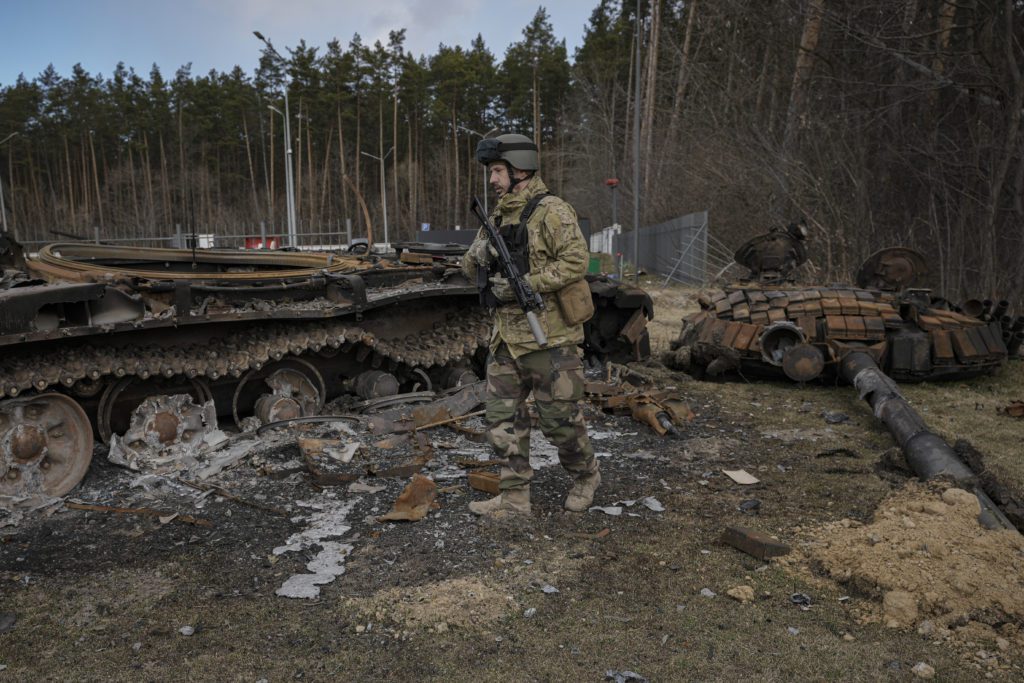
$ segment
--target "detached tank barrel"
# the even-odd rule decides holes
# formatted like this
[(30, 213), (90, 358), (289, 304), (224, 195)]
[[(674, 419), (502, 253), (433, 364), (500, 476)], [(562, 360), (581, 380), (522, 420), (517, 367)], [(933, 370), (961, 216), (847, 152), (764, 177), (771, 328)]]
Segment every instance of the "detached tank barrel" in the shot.
[(978, 498), (982, 509), (981, 522), (990, 527), (999, 526), (1010, 529), (1016, 529), (993, 501), (977, 485), (975, 475), (942, 438), (930, 430), (925, 422), (900, 393), (896, 383), (880, 369), (872, 356), (863, 351), (850, 351), (843, 356), (840, 363), (840, 374), (857, 389), (861, 398), (868, 402), (875, 415), (895, 438), (912, 470), (923, 480), (944, 475), (972, 490)]

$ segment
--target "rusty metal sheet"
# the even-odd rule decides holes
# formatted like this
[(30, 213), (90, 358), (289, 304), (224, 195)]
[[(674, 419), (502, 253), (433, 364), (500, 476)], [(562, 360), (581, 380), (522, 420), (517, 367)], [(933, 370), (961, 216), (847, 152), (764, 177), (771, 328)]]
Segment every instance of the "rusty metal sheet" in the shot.
[(826, 332), (828, 337), (838, 337), (842, 338), (847, 336), (845, 320), (842, 316), (836, 315), (826, 315)]
[(863, 338), (866, 336), (866, 329), (863, 317), (856, 315), (854, 316), (847, 316), (845, 319), (850, 337)]
[(839, 300), (834, 298), (821, 298), (821, 307), (823, 314), (827, 316), (832, 315), (839, 315), (842, 313), (842, 309)]
[(721, 342), (723, 346), (733, 347), (736, 339), (742, 328), (743, 323), (733, 322), (727, 326)]
[(965, 329), (951, 331), (954, 350), (958, 359), (963, 362), (968, 362), (980, 358), (982, 355), (974, 346)]
[(740, 350), (747, 350), (757, 334), (760, 328), (759, 326), (750, 324), (742, 324), (741, 328), (733, 342), (733, 346)]
[(620, 331), (619, 336), (624, 338), (634, 345), (642, 336), (647, 324), (647, 317), (642, 309), (637, 309)]
[(933, 358), (933, 362), (937, 364), (951, 363), (955, 361), (955, 357), (950, 330), (935, 330), (931, 332)]
[(372, 434), (378, 436), (388, 433), (399, 433), (411, 431), (429, 424), (468, 413), (483, 402), (486, 392), (486, 382), (480, 381), (462, 388), (454, 394), (430, 403), (413, 407), (405, 406), (370, 416), (367, 423)]
[(870, 317), (864, 317), (864, 321), (866, 330), (866, 336), (871, 339), (885, 339), (885, 327), (883, 319), (874, 315)]

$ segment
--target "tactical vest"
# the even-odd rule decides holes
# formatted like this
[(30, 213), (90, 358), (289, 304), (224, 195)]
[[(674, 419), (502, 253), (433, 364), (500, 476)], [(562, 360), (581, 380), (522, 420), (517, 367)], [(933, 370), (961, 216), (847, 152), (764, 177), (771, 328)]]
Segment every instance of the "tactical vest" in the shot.
[[(529, 233), (527, 225), (532, 214), (543, 199), (553, 195), (549, 192), (537, 195), (529, 200), (522, 211), (517, 225), (501, 226), (501, 216), (498, 216), (496, 225), (521, 275), (526, 276), (530, 271), (529, 246)], [(497, 273), (499, 268), (496, 263), (492, 262), (489, 268), (489, 275)]]

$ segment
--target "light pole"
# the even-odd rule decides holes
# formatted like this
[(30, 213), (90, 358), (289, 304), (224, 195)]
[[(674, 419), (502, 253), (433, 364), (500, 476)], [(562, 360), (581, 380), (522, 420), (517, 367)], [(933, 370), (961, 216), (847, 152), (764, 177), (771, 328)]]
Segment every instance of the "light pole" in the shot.
[[(500, 129), (496, 127), (483, 134), (462, 125), (457, 125), (457, 128), (471, 134), (479, 136), (482, 139), (486, 139), (491, 135), (497, 132)], [(483, 166), (483, 182), (484, 210), (485, 214), (489, 214), (488, 205), (487, 179), (488, 173), (487, 166)]]
[[(294, 193), (294, 175), (293, 152), (291, 143), (292, 139), (290, 131), (290, 115), (288, 93), (288, 85), (284, 86), (284, 101), (285, 109), (283, 113), (271, 106), (269, 108), (281, 115), (284, 120), (285, 153), (286, 161), (286, 196), (288, 227), (288, 242), (290, 247), (296, 247), (297, 240), (296, 215), (296, 207)], [(258, 31), (252, 31), (255, 35), (281, 63), (286, 63), (285, 59), (278, 53), (269, 40)]]
[(382, 201), (383, 222), (384, 230), (384, 244), (389, 246), (388, 231), (387, 206), (385, 172), (385, 161), (395, 148), (392, 147), (381, 157), (362, 151), (361, 154), (379, 161), (380, 165), (380, 178)]
[[(6, 215), (2, 182), (0, 182), (0, 222), (2, 222), (2, 229), (4, 233), (8, 233), (8, 227)], [(0, 145), (4, 144), (14, 137), (18, 135), (18, 132), (13, 132), (0, 141)]]

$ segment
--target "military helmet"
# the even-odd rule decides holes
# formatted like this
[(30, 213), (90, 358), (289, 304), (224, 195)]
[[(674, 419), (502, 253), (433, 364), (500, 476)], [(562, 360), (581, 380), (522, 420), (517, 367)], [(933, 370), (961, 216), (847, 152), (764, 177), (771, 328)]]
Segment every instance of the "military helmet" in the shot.
[(519, 134), (510, 133), (488, 139), (484, 139), (479, 142), (476, 149), (476, 158), (479, 163), (486, 165), (499, 161), (503, 161), (517, 169), (525, 171), (537, 171), (539, 167), (538, 151), (537, 147), (529, 137)]

